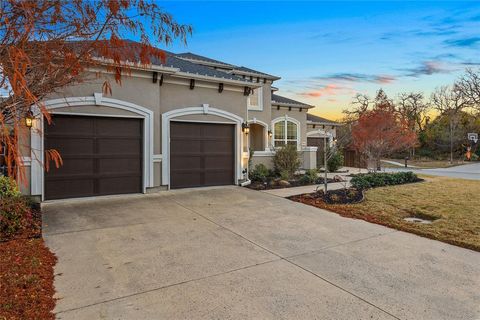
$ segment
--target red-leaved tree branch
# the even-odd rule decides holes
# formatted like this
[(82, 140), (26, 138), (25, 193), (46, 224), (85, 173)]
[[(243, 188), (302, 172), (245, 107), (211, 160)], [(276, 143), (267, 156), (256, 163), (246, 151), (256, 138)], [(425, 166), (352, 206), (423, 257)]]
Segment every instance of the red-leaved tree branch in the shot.
[(393, 103), (386, 99), (377, 99), (374, 107), (361, 113), (356, 121), (352, 126), (352, 140), (354, 148), (361, 153), (365, 155), (368, 159), (377, 163), (381, 158), (398, 151), (402, 151), (413, 147), (417, 141), (417, 136), (414, 129), (411, 126), (408, 119), (395, 110)]
[[(28, 131), (24, 126), (24, 118), (33, 110), (50, 122), (50, 114), (42, 103), (43, 98), (60, 91), (66, 86), (88, 80), (88, 69), (104, 70), (114, 74), (115, 81), (121, 83), (122, 76), (130, 72), (131, 65), (127, 61), (138, 61), (141, 66), (149, 66), (153, 59), (165, 59), (165, 53), (153, 46), (166, 45), (177, 39), (184, 43), (193, 30), (189, 25), (180, 24), (169, 14), (163, 11), (156, 0), (2, 0), (0, 4), (0, 94), (0, 142), (4, 149), (4, 161), (9, 174), (21, 180), (25, 178), (22, 159), (22, 148), (21, 141), (25, 141)], [(54, 150), (45, 150), (45, 166), (50, 160), (57, 166), (61, 164), (61, 155)], [(111, 94), (111, 85), (106, 79), (102, 87), (104, 93)], [(127, 35), (139, 39), (139, 44), (124, 39)]]

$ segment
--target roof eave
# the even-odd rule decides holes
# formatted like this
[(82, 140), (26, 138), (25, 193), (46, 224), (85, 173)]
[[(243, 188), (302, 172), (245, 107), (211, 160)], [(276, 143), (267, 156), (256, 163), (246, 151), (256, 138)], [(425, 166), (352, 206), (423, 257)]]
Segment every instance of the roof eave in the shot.
[(264, 74), (257, 73), (244, 71), (236, 69), (231, 70), (233, 71), (229, 71), (229, 73), (242, 75), (255, 77), (268, 79), (269, 80), (276, 81), (281, 79), (281, 77)]
[(261, 84), (257, 84), (245, 81), (218, 77), (204, 75), (193, 73), (183, 72), (179, 71), (171, 75), (178, 78), (193, 79), (203, 80), (206, 81), (220, 83), (224, 83), (241, 86), (245, 87), (245, 86), (249, 87), (258, 88), (262, 86)]
[(309, 109), (314, 108), (314, 106), (301, 104), (286, 103), (282, 103), (274, 101), (272, 101), (272, 106), (288, 107), (292, 107), (305, 109)]
[(341, 126), (342, 124), (335, 122), (320, 122), (307, 120), (307, 124), (320, 125), (338, 126)]

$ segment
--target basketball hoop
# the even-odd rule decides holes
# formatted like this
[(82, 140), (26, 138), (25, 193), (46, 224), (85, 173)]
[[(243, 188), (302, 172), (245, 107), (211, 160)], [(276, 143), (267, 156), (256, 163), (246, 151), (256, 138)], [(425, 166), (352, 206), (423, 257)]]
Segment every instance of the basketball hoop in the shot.
[(472, 142), (476, 144), (478, 141), (478, 133), (468, 133), (467, 136), (469, 141), (474, 141)]

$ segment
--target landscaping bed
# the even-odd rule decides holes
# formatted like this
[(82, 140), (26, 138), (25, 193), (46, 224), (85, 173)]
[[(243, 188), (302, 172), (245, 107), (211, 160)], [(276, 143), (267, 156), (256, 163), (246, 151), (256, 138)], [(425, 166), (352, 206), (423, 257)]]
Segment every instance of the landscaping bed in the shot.
[(306, 194), (290, 197), (291, 200), (303, 203), (334, 212), (345, 217), (359, 219), (393, 228), (470, 249), (480, 251), (480, 215), (478, 214), (480, 206), (480, 184), (476, 181), (438, 177), (424, 177), (423, 183), (408, 183), (400, 185), (377, 187), (365, 190), (365, 197), (364, 201), (349, 204), (337, 203), (329, 203), (325, 201), (322, 194)]
[[(298, 175), (293, 179), (284, 180), (278, 177), (273, 177), (269, 178), (264, 181), (254, 181), (246, 187), (255, 190), (262, 190), (277, 189), (295, 187), (309, 185), (324, 184), (324, 178), (316, 178), (315, 180), (311, 179), (306, 181), (302, 179), (302, 175)], [(327, 183), (335, 182), (335, 179), (327, 179)]]
[(55, 305), (53, 281), (54, 277), (53, 268), (56, 263), (56, 257), (45, 245), (41, 235), (41, 213), (39, 208), (20, 196), (18, 191), (11, 181), (7, 181), (4, 177), (0, 177), (0, 319), (54, 319), (53, 309)]

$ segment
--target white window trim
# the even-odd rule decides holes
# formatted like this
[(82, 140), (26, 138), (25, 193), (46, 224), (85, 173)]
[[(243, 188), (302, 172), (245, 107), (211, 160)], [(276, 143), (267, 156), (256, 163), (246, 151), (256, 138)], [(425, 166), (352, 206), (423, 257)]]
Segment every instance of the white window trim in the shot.
[(254, 105), (250, 105), (250, 96), (248, 96), (247, 102), (248, 110), (259, 111), (263, 111), (263, 87), (260, 87), (253, 90), (258, 90), (258, 98), (259, 104), (258, 106)]
[(301, 150), (300, 123), (297, 119), (290, 117), (287, 115), (273, 119), (272, 122), (271, 126), (272, 130), (272, 139), (271, 144), (272, 142), (272, 147), (275, 148), (275, 124), (279, 122), (285, 122), (285, 134), (284, 139), (286, 145), (287, 142), (287, 127), (286, 122), (290, 121), (291, 122), (295, 123), (297, 127), (297, 137), (296, 142), (297, 140), (297, 150)]
[[(146, 189), (153, 186), (153, 129), (154, 125), (153, 120), (153, 111), (138, 105), (125, 101), (105, 97), (100, 93), (96, 93), (92, 96), (78, 97), (72, 97), (49, 100), (44, 102), (44, 106), (53, 114), (64, 114), (75, 115), (96, 116), (126, 118), (140, 118), (144, 119), (144, 137), (143, 156), (144, 160), (143, 169), (143, 192), (146, 193)], [(44, 170), (43, 165), (44, 161), (43, 116), (38, 107), (32, 106), (35, 116), (34, 126), (31, 130), (31, 195), (41, 195), (42, 201), (44, 200)], [(80, 113), (70, 112), (55, 112), (55, 109), (76, 106), (103, 106), (125, 110), (137, 114), (132, 116), (109, 114)]]

